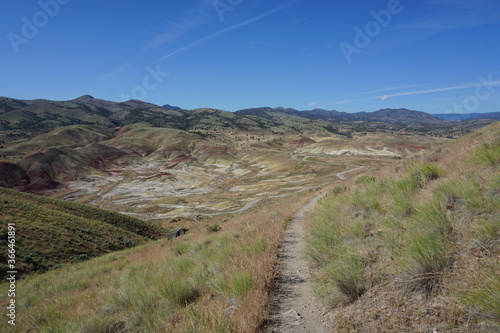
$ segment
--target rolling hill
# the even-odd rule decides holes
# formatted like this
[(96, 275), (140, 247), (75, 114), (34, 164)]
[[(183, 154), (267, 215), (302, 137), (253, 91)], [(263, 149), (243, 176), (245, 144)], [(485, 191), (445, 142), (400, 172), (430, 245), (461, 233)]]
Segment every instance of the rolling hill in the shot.
[[(385, 109), (373, 112), (348, 113), (318, 109), (302, 111), (288, 108), (256, 108), (230, 112), (209, 108), (203, 108), (192, 110), (185, 110), (167, 105), (163, 107), (135, 100), (120, 103), (96, 99), (88, 94), (69, 101), (31, 100), (18, 100), (0, 96), (0, 131), (15, 138), (27, 138), (51, 131), (58, 127), (74, 125), (97, 125), (111, 128), (140, 123), (155, 127), (173, 128), (190, 131), (233, 130), (268, 130), (280, 132), (303, 132), (309, 130), (323, 130), (341, 134), (343, 129), (349, 131), (376, 131), (380, 129), (395, 130), (407, 129), (423, 133), (435, 130), (434, 134), (449, 135), (444, 133), (456, 132), (459, 125), (462, 132), (465, 125), (450, 124), (424, 112), (401, 109)], [(484, 126), (485, 121), (471, 120), (472, 125)], [(10, 137), (5, 139), (0, 136), (0, 141), (11, 141)]]
[[(7, 241), (7, 223), (14, 223), (16, 230), (16, 249), (19, 254), (16, 259), (16, 267), (20, 276), (36, 272), (42, 272), (66, 263), (82, 261), (107, 253), (143, 244), (151, 240), (159, 239), (167, 236), (167, 231), (157, 226), (139, 219), (94, 207), (47, 197), (24, 193), (0, 187), (0, 243), (5, 245)], [(3, 278), (8, 270), (6, 265), (7, 261), (3, 253), (0, 268), (0, 274)]]
[(307, 119), (316, 120), (320, 119), (327, 121), (354, 121), (377, 122), (400, 123), (415, 123), (436, 124), (443, 123), (443, 121), (432, 115), (423, 112), (404, 109), (384, 109), (373, 112), (369, 112), (349, 113), (319, 109), (300, 111), (288, 108), (274, 108), (265, 107), (263, 108), (257, 108), (240, 110), (235, 112), (236, 114), (247, 115), (252, 115), (270, 119), (279, 117), (288, 116), (302, 117)]
[[(238, 184), (222, 179), (221, 191), (235, 197), (243, 187), (256, 187), (254, 194), (271, 191), (268, 183), (282, 181), (285, 186), (299, 186), (288, 174), (297, 166), (295, 177), (311, 177), (325, 171), (308, 190), (261, 201), (250, 211), (171, 222), (189, 227), (190, 234), (171, 241), (161, 240), (78, 263), (85, 255), (73, 253), (67, 258), (75, 263), (18, 281), (19, 290), (25, 291), (19, 297), (19, 316), (26, 319), (19, 322), (18, 330), (107, 332), (124, 331), (179, 332), (201, 331), (260, 332), (269, 318), (269, 295), (278, 280), (278, 249), (282, 243), (284, 229), (291, 223), (293, 214), (320, 191), (326, 194), (315, 209), (305, 217), (309, 220), (307, 259), (316, 269), (317, 293), (324, 297), (335, 320), (331, 322), (338, 331), (407, 331), (496, 332), (499, 320), (498, 267), (500, 230), (498, 225), (499, 199), (500, 128), (498, 123), (455, 141), (448, 140), (434, 149), (428, 148), (435, 138), (384, 133), (355, 134), (353, 138), (290, 135), (273, 141), (250, 139), (252, 143), (238, 153), (233, 146), (215, 146), (198, 134), (172, 129), (133, 127), (120, 129), (109, 143), (120, 137), (118, 143), (138, 152), (155, 146), (143, 164), (120, 165), (121, 170), (108, 170), (110, 179), (119, 171), (130, 177), (134, 169), (141, 174), (141, 182), (134, 182), (133, 191), (138, 192), (143, 181), (153, 176), (168, 177), (172, 175), (155, 175), (156, 169), (143, 168), (176, 155), (174, 150), (209, 160), (219, 158), (208, 171), (209, 182), (215, 183), (227, 166), (232, 172), (237, 169), (230, 165), (237, 157), (243, 161), (241, 168), (255, 168), (254, 178), (243, 175)], [(51, 227), (77, 247), (87, 234), (73, 224), (66, 224), (65, 215), (81, 211), (44, 201), (25, 194), (2, 189), (1, 208), (30, 222), (25, 224), (39, 229), (48, 209), (58, 209), (58, 218)], [(353, 149), (384, 152), (383, 146), (401, 152), (412, 149), (416, 152), (404, 160), (387, 157), (328, 155), (343, 149), (342, 141)], [(350, 166), (365, 165), (340, 180), (333, 170), (340, 161)], [(168, 170), (175, 174), (184, 168), (189, 176), (202, 172), (191, 165)], [(126, 199), (111, 185), (104, 194), (120, 200)], [(91, 235), (99, 242), (117, 231), (113, 229)], [(200, 205), (204, 196), (212, 200), (217, 194), (194, 195), (196, 204)], [(32, 250), (27, 265), (38, 255), (43, 266), (47, 258)], [(92, 233), (105, 223), (82, 224)], [(245, 139), (247, 133), (231, 133), (231, 140), (241, 144), (235, 134)], [(147, 185), (143, 197), (151, 196), (156, 186)], [(5, 313), (8, 297), (0, 294), (0, 302)], [(157, 203), (172, 205), (186, 204), (179, 201)], [(318, 149), (325, 151), (323, 155), (309, 156)], [(82, 237), (75, 241), (64, 230)], [(45, 242), (50, 242), (50, 233), (44, 229)], [(74, 220), (93, 217), (79, 214)], [(302, 150), (307, 155), (289, 156)], [(132, 240), (133, 234), (127, 234), (124, 238)], [(12, 220), (7, 212), (4, 220)], [(274, 176), (268, 169), (277, 169)]]

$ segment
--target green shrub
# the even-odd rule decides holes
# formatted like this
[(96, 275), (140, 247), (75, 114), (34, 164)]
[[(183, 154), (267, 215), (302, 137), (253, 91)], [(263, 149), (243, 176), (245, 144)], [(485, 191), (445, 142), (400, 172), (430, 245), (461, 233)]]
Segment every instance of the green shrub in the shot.
[[(449, 205), (452, 206), (459, 204), (463, 206), (475, 214), (479, 215), (483, 213), (494, 214), (500, 209), (500, 198), (487, 192), (487, 190), (475, 180), (468, 178), (460, 181), (448, 181), (438, 185), (437, 189), (441, 196), (445, 196), (441, 200), (447, 200)], [(461, 207), (453, 207), (458, 209)]]
[(412, 171), (411, 176), (415, 181), (418, 187), (422, 188), (429, 182), (437, 179), (441, 177), (441, 170), (436, 166), (428, 163), (424, 163)]
[(395, 215), (402, 217), (405, 217), (410, 215), (414, 212), (414, 208), (413, 204), (415, 195), (418, 187), (417, 181), (412, 177), (394, 181), (388, 181), (386, 186), (390, 197), (392, 200), (388, 207), (389, 211)]
[(252, 275), (250, 271), (235, 271), (230, 275), (226, 275), (220, 274), (216, 276), (212, 279), (210, 283), (212, 288), (219, 294), (231, 297), (240, 298), (245, 295), (248, 291), (252, 289), (253, 285), (253, 280)]
[(172, 301), (176, 304), (181, 306), (185, 306), (195, 301), (199, 297), (200, 293), (199, 289), (195, 286), (193, 282), (188, 279), (182, 278), (178, 278), (174, 279), (168, 279), (164, 284), (161, 289), (161, 294), (164, 298)]
[(338, 240), (340, 239), (340, 235), (336, 225), (332, 222), (322, 220), (320, 221), (316, 221), (311, 230), (310, 236), (308, 240), (306, 251), (306, 255), (318, 265), (323, 265), (329, 262)]
[(325, 272), (327, 280), (343, 295), (350, 301), (354, 301), (362, 295), (365, 291), (365, 268), (361, 257), (359, 254), (351, 253), (346, 253), (327, 266)]
[(430, 232), (423, 231), (418, 234), (414, 235), (405, 248), (404, 254), (404, 269), (405, 275), (404, 282), (412, 291), (424, 291), (429, 294), (436, 290), (440, 284), (442, 276), (444, 270), (450, 266), (451, 260), (451, 256), (449, 250), (449, 245), (446, 236), (440, 233), (430, 231)]
[(381, 204), (379, 199), (379, 195), (381, 194), (383, 189), (381, 183), (370, 183), (367, 187), (360, 190), (356, 191), (352, 197), (351, 202), (357, 209), (367, 215), (371, 214), (372, 212), (377, 211), (381, 209)]
[(215, 224), (210, 224), (206, 225), (206, 229), (208, 233), (214, 233), (220, 231), (222, 229), (219, 225), (218, 223), (213, 223)]
[(488, 165), (496, 167), (500, 164), (500, 136), (497, 136), (493, 141), (484, 143), (480, 148), (476, 150), (472, 157), (472, 161), (480, 165)]
[(429, 232), (436, 232), (441, 233), (444, 235), (450, 235), (453, 231), (453, 226), (452, 222), (441, 209), (439, 199), (435, 198), (431, 203), (424, 206), (420, 208), (416, 209), (416, 213), (414, 219), (417, 224), (413, 227), (417, 230), (425, 230)]
[(348, 191), (349, 189), (348, 187), (341, 185), (339, 185), (335, 187), (332, 191), (332, 192), (334, 195), (338, 195)]
[(376, 178), (372, 176), (364, 175), (360, 176), (355, 179), (355, 184), (361, 184), (361, 183), (365, 184), (372, 183), (376, 181)]

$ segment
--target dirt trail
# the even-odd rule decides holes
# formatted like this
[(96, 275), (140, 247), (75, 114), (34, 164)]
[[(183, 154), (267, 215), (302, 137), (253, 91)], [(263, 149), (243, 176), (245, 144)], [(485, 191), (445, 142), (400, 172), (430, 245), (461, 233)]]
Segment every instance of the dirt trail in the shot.
[(310, 282), (309, 273), (307, 262), (303, 257), (305, 245), (304, 232), (304, 216), (305, 212), (313, 207), (324, 194), (321, 194), (311, 200), (297, 211), (288, 227), (279, 256), (282, 263), (282, 269), (279, 277), (277, 289), (274, 292), (270, 314), (270, 323), (264, 331), (268, 333), (295, 333), (315, 333), (330, 332), (331, 322), (328, 314), (321, 306), (312, 293), (312, 287)]
[[(264, 331), (268, 333), (324, 333), (331, 332), (332, 320), (328, 312), (313, 295), (309, 269), (304, 254), (306, 243), (304, 236), (304, 218), (305, 212), (311, 209), (327, 193), (322, 193), (311, 200), (299, 209), (295, 214), (287, 229), (279, 255), (282, 267), (278, 280), (278, 284), (275, 290), (271, 304), (270, 317), (270, 322)], [(344, 180), (343, 175), (363, 168), (363, 166), (358, 166), (352, 169), (335, 174), (340, 180)]]
[(346, 178), (343, 175), (348, 173), (356, 171), (363, 168), (363, 166), (358, 166), (358, 167), (339, 173), (335, 174), (335, 176), (337, 176), (340, 180), (344, 180)]

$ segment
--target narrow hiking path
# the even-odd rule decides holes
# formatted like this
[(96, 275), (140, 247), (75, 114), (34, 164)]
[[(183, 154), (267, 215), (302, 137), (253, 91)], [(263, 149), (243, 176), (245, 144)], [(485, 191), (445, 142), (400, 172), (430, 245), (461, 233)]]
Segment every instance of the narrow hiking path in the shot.
[[(327, 193), (321, 193), (301, 207), (295, 214), (287, 229), (279, 254), (279, 258), (282, 265), (277, 284), (272, 297), (270, 313), (270, 321), (264, 332), (269, 333), (322, 333), (331, 332), (332, 320), (330, 315), (313, 294), (309, 268), (304, 255), (306, 244), (304, 226), (304, 214), (316, 205), (316, 203)], [(345, 179), (342, 175), (364, 168), (358, 165), (357, 167), (334, 175), (341, 180)]]
[(265, 331), (267, 333), (318, 333), (329, 332), (330, 321), (328, 315), (316, 299), (312, 293), (312, 289), (307, 262), (303, 257), (305, 247), (304, 230), (304, 216), (305, 212), (313, 207), (324, 194), (320, 194), (299, 209), (288, 226), (279, 255), (282, 266), (278, 279), (278, 284), (273, 293), (270, 314), (270, 322)]

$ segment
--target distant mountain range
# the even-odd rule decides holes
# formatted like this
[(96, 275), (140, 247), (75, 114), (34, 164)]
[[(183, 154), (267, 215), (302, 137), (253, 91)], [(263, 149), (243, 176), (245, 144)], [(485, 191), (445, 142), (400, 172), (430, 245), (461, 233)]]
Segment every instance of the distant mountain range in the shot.
[(369, 112), (349, 113), (332, 110), (317, 109), (301, 111), (289, 108), (275, 108), (263, 107), (261, 108), (255, 108), (240, 110), (234, 113), (244, 115), (252, 115), (267, 118), (273, 118), (280, 115), (296, 116), (314, 120), (337, 121), (357, 121), (378, 122), (401, 123), (441, 123), (443, 121), (432, 115), (419, 111), (403, 109), (384, 109), (373, 112)]
[(181, 110), (181, 108), (176, 106), (168, 105), (170, 104), (166, 104), (161, 107), (171, 110)]
[(383, 109), (373, 112), (367, 112), (349, 113), (332, 110), (317, 109), (300, 111), (295, 109), (278, 107), (278, 108), (263, 107), (259, 108), (253, 108), (236, 111), (236, 114), (253, 115), (271, 119), (277, 114), (283, 114), (302, 117), (310, 119), (320, 119), (330, 121), (357, 121), (380, 122), (407, 123), (442, 123), (442, 121), (461, 121), (489, 119), (494, 120), (500, 120), (500, 112), (492, 113), (445, 114), (429, 114), (421, 111), (409, 110), (404, 108), (398, 109)]
[(336, 133), (343, 133), (350, 128), (361, 131), (379, 129), (400, 130), (406, 128), (411, 131), (424, 132), (428, 131), (431, 124), (435, 128), (449, 126), (458, 120), (500, 119), (500, 113), (488, 114), (454, 115), (433, 115), (419, 111), (404, 109), (384, 109), (373, 112), (348, 113), (331, 110), (316, 109), (301, 111), (289, 108), (274, 108), (266, 107), (247, 109), (231, 112), (208, 108), (186, 110), (167, 104), (162, 107), (137, 100), (131, 100), (124, 102), (114, 102), (94, 98), (89, 95), (66, 101), (54, 101), (42, 99), (30, 100), (20, 100), (0, 96), (0, 131), (17, 131), (16, 135), (34, 135), (51, 131), (57, 127), (72, 125), (98, 125), (110, 128), (119, 127), (139, 123), (147, 126), (169, 128), (192, 131), (221, 129), (240, 130), (255, 130), (264, 129), (282, 132), (291, 131), (298, 132), (324, 130)]
[[(179, 140), (167, 146), (162, 146), (159, 153), (163, 156), (174, 154), (183, 158), (190, 158), (193, 149), (203, 156), (203, 150), (186, 145), (187, 141), (213, 140), (221, 143), (236, 132), (246, 132), (249, 138), (266, 133), (278, 136), (291, 135), (299, 138), (291, 144), (298, 146), (307, 142), (307, 134), (353, 139), (353, 133), (386, 132), (408, 135), (414, 134), (454, 138), (492, 122), (487, 120), (476, 120), (457, 122), (445, 121), (427, 113), (404, 109), (385, 109), (373, 112), (348, 113), (318, 109), (302, 111), (288, 108), (255, 108), (231, 112), (208, 108), (191, 110), (175, 109), (135, 100), (123, 102), (114, 102), (97, 99), (87, 95), (67, 101), (35, 100), (22, 100), (0, 97), (0, 156), (9, 161), (0, 165), (0, 186), (21, 187), (27, 191), (38, 191), (56, 187), (69, 180), (77, 180), (77, 174), (85, 174), (96, 168), (101, 169), (119, 159), (130, 155), (147, 156), (158, 149), (155, 138)], [(135, 128), (141, 140), (130, 138), (127, 133)], [(17, 163), (9, 164), (14, 158)], [(109, 141), (109, 145), (101, 144)]]
[(442, 120), (451, 121), (459, 121), (478, 120), (485, 119), (500, 120), (500, 112), (496, 112), (492, 113), (479, 113), (457, 114), (435, 114), (436, 117)]

